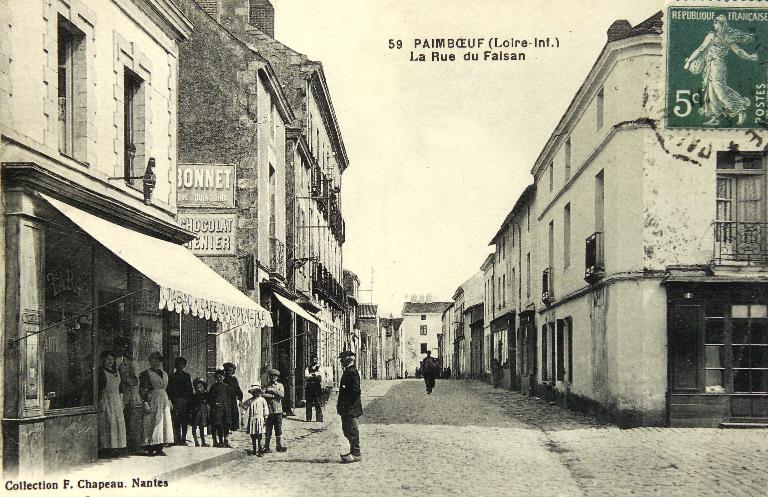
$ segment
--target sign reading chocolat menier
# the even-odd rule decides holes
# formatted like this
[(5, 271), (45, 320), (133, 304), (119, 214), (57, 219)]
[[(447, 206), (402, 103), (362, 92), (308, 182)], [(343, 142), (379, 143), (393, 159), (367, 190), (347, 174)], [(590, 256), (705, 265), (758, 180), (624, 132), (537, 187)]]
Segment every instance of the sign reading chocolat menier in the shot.
[(235, 166), (230, 164), (178, 164), (177, 171), (177, 203), (179, 207), (196, 207), (233, 208), (235, 204), (234, 188), (235, 176)]
[(196, 234), (197, 238), (185, 244), (195, 255), (230, 255), (235, 253), (236, 215), (224, 213), (187, 213), (178, 214), (178, 221), (181, 227)]

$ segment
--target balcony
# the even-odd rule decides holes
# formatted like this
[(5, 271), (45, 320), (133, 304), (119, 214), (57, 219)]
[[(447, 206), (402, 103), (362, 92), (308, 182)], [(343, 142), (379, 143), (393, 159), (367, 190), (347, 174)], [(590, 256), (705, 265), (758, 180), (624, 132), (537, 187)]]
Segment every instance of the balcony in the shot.
[(270, 237), (270, 272), (285, 277), (286, 273), (286, 250), (284, 242), (274, 237)]
[(319, 263), (314, 266), (313, 275), (313, 290), (335, 305), (339, 309), (344, 309), (346, 306), (346, 294), (343, 288), (322, 263)]
[(545, 304), (549, 304), (554, 301), (553, 278), (553, 268), (545, 268), (542, 273), (542, 300)]
[(585, 274), (584, 279), (591, 284), (595, 283), (605, 276), (604, 258), (603, 239), (602, 232), (596, 232), (585, 239)]
[(768, 232), (768, 223), (748, 222), (717, 221), (715, 225), (714, 242), (714, 264), (732, 263), (739, 265), (768, 264), (768, 244), (766, 239)]

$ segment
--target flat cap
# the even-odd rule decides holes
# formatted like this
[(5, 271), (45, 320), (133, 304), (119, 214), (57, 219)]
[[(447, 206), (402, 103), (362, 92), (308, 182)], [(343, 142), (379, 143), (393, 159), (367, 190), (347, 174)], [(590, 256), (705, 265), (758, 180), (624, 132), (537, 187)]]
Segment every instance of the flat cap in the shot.
[(356, 355), (353, 351), (345, 350), (340, 353), (338, 357), (340, 359), (342, 359), (350, 357), (355, 357)]
[(280, 376), (280, 371), (276, 369), (270, 369), (268, 372), (269, 375), (273, 375)]

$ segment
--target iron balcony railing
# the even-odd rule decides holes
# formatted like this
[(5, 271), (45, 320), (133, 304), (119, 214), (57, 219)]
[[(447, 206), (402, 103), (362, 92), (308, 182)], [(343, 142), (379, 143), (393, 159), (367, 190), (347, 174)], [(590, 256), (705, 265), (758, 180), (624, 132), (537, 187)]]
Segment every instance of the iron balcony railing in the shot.
[(602, 278), (605, 274), (604, 258), (603, 239), (603, 232), (596, 232), (585, 239), (585, 274), (584, 278), (587, 282), (592, 283)]
[(714, 263), (733, 262), (740, 262), (750, 264), (768, 264), (768, 223), (723, 221), (717, 221), (715, 225), (714, 242)]

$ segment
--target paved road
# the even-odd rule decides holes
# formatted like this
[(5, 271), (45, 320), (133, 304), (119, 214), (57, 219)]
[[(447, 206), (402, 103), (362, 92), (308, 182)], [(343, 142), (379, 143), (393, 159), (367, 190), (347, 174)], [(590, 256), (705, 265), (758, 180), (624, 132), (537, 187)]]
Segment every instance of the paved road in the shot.
[(706, 496), (725, 495), (768, 496), (768, 430), (668, 429), (642, 429), (624, 430), (600, 424), (591, 419), (512, 392), (496, 390), (483, 383), (468, 381), (439, 381), (433, 395), (425, 395), (422, 382), (415, 380), (365, 382), (365, 416), (360, 420), (364, 461), (342, 466), (337, 455), (348, 450), (337, 419), (323, 427), (295, 420), (287, 421), (286, 430), (293, 430), (288, 453), (241, 459), (175, 483), (224, 490), (231, 496), (235, 485), (256, 496), (310, 495), (314, 497), (354, 495), (392, 496), (396, 495), (529, 496)]

